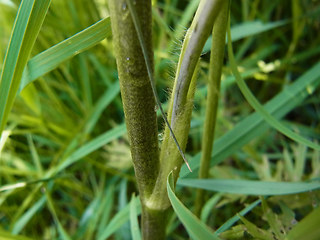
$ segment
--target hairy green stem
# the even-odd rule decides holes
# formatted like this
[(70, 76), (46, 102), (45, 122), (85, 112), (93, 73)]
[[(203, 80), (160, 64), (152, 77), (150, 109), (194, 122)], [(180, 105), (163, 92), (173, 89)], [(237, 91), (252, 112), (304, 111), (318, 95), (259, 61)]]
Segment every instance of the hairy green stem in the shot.
[(213, 24), (220, 10), (222, 4), (225, 0), (202, 0), (198, 8), (194, 19), (191, 26), (187, 32), (183, 45), (179, 61), (174, 90), (173, 105), (171, 123), (172, 128), (174, 128), (176, 124), (177, 117), (183, 109), (186, 102), (188, 92), (190, 83), (195, 70), (196, 65), (201, 54), (204, 45), (211, 32)]
[[(204, 127), (202, 139), (202, 151), (199, 174), (199, 178), (208, 178), (209, 174), (211, 154), (214, 140), (215, 127), (216, 123), (219, 98), (221, 75), (223, 63), (225, 49), (226, 33), (228, 18), (229, 1), (225, 1), (222, 6), (219, 14), (213, 28), (212, 35), (213, 36), (211, 50), (210, 63), (209, 70), (208, 91), (207, 100), (206, 107), (207, 105), (206, 111)], [(199, 189), (197, 193), (195, 205), (195, 214), (200, 217), (201, 210), (204, 203), (205, 193), (203, 189)]]
[[(220, 10), (223, 0), (202, 0), (198, 8), (190, 28), (187, 33), (183, 44), (179, 60), (176, 74), (175, 83), (170, 101), (168, 116), (172, 128), (183, 151), (185, 150), (189, 133), (191, 116), (193, 105), (193, 100), (197, 74), (196, 70), (203, 47), (213, 27), (213, 24)], [(173, 171), (174, 180), (176, 183), (182, 162), (181, 156), (177, 150), (174, 142), (171, 138), (169, 129), (166, 127), (164, 135), (164, 140), (161, 147), (160, 160), (160, 173), (153, 192), (146, 205), (152, 209), (166, 209), (171, 205), (167, 195), (166, 180), (169, 173)]]
[[(114, 47), (120, 83), (121, 93), (130, 145), (137, 183), (139, 189), (143, 212), (142, 217), (143, 233), (144, 239), (149, 239), (150, 233), (162, 235), (164, 233), (156, 233), (163, 230), (156, 221), (160, 218), (158, 213), (151, 212), (145, 207), (145, 203), (151, 194), (153, 190), (159, 171), (159, 163), (157, 122), (155, 108), (155, 100), (149, 78), (144, 57), (132, 18), (126, 1), (109, 0), (109, 2)], [(135, 5), (139, 21), (143, 27), (142, 33), (151, 65), (153, 68), (152, 33), (151, 1), (140, 0), (136, 0)]]

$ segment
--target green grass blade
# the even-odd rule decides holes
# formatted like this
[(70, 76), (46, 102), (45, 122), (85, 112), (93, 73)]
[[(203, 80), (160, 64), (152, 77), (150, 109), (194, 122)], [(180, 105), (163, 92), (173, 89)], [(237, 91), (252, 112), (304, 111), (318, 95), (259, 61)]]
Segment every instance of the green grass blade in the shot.
[(96, 124), (100, 117), (102, 113), (106, 108), (118, 95), (120, 91), (120, 85), (118, 81), (117, 81), (110, 86), (107, 91), (105, 91), (101, 97), (100, 97), (89, 115), (89, 117), (84, 129), (85, 134), (89, 134), (92, 130)]
[(229, 219), (222, 225), (216, 230), (215, 234), (219, 234), (229, 229), (233, 224), (237, 222), (240, 218), (239, 216), (244, 216), (249, 212), (255, 207), (261, 203), (261, 200), (259, 199), (252, 203), (242, 210), (237, 214), (231, 218)]
[(295, 141), (306, 145), (313, 149), (320, 150), (320, 146), (314, 143), (295, 133), (288, 128), (282, 124), (267, 111), (259, 102), (252, 93), (241, 76), (237, 68), (237, 65), (233, 53), (231, 42), (231, 38), (230, 25), (228, 28), (228, 53), (231, 69), (236, 79), (238, 85), (242, 93), (250, 104), (255, 110), (257, 112), (262, 115), (263, 118), (273, 127), (286, 136)]
[(296, 225), (294, 227), (288, 234), (287, 239), (292, 240), (308, 239), (309, 240), (318, 240), (320, 235), (320, 230), (319, 226), (320, 218), (320, 207), (319, 207), (315, 209), (309, 214), (309, 215), (304, 218)]
[(49, 192), (47, 190), (45, 194), (46, 194), (47, 204), (48, 208), (53, 218), (57, 228), (60, 238), (60, 239), (65, 240), (71, 240), (71, 238), (66, 231), (62, 225), (57, 215), (52, 199)]
[(173, 190), (174, 188), (174, 181), (173, 177), (172, 172), (168, 175), (167, 184), (167, 186), (168, 196), (174, 210), (177, 215), (189, 234), (192, 239), (200, 239), (198, 240), (207, 239), (219, 239), (218, 237), (214, 236), (214, 232), (210, 229), (186, 208), (183, 204), (176, 196)]
[(126, 132), (126, 128), (124, 124), (123, 124), (116, 127), (97, 137), (84, 145), (75, 151), (60, 165), (59, 166), (57, 172), (59, 172), (66, 168), (72, 164), (78, 161), (85, 156), (94, 151), (113, 140), (121, 136)]
[(111, 185), (108, 185), (104, 195), (105, 197), (103, 201), (102, 208), (103, 206), (103, 212), (97, 228), (97, 236), (101, 236), (110, 217), (112, 210), (114, 202), (115, 189), (114, 184), (109, 184)]
[(214, 207), (219, 201), (222, 197), (222, 194), (218, 193), (219, 194), (216, 194), (207, 201), (203, 206), (201, 211), (200, 220), (205, 223), (206, 223), (208, 218), (212, 211), (212, 210)]
[(29, 209), (21, 216), (21, 218), (16, 221), (13, 227), (12, 232), (13, 234), (17, 234), (21, 232), (21, 231), (34, 215), (42, 208), (46, 201), (46, 197), (44, 196), (43, 196)]
[[(283, 26), (289, 23), (291, 21), (289, 20), (282, 20), (273, 22), (265, 23), (264, 23), (260, 21), (255, 21), (245, 22), (235, 26), (231, 28), (231, 32), (232, 36), (233, 36), (232, 41), (236, 41), (244, 38), (264, 32)], [(212, 36), (210, 36), (206, 43), (204, 47), (203, 52), (207, 52), (210, 51), (212, 39)]]
[[(217, 140), (214, 144), (211, 165), (217, 164), (238, 150), (253, 139), (264, 133), (271, 126), (257, 113), (253, 113), (239, 123), (231, 130)], [(264, 105), (266, 110), (276, 118), (281, 118), (297, 106), (308, 96), (315, 90), (320, 83), (320, 63), (317, 63), (298, 79), (266, 104)], [(195, 170), (199, 168), (200, 153), (193, 157), (190, 161), (191, 168)], [(184, 177), (189, 174), (188, 169), (184, 166), (183, 166), (180, 173), (180, 177)]]
[(0, 79), (0, 94), (1, 98), (0, 113), (0, 137), (7, 121), (8, 116), (12, 106), (20, 84), (24, 68), (27, 62), (34, 44), (39, 32), (45, 17), (51, 1), (49, 0), (23, 0), (20, 5), (17, 15), (5, 58)]
[[(114, 233), (124, 224), (129, 220), (130, 212), (130, 204), (129, 204), (125, 207), (114, 216), (110, 222), (105, 228), (105, 229), (97, 239), (100, 240), (104, 240), (106, 239)], [(140, 202), (138, 198), (136, 198), (135, 201), (136, 201), (135, 205), (140, 207), (137, 208), (137, 214), (139, 214), (141, 213)]]
[(178, 185), (198, 188), (213, 191), (236, 194), (255, 195), (259, 196), (262, 195), (280, 195), (295, 194), (320, 189), (320, 182), (271, 182), (257, 181), (243, 180), (221, 179), (179, 179), (177, 183)]
[(136, 202), (138, 201), (134, 194), (133, 193), (130, 203), (130, 217), (131, 235), (133, 240), (141, 240), (141, 235), (138, 222), (138, 216)]
[(28, 84), (38, 78), (51, 71), (57, 67), (63, 62), (80, 53), (87, 49), (91, 48), (100, 42), (107, 37), (111, 36), (111, 30), (110, 17), (100, 20), (100, 21), (67, 39), (46, 50), (32, 58), (28, 63), (26, 69), (26, 73), (20, 87), (20, 91)]
[(9, 232), (5, 231), (1, 229), (0, 228), (0, 232), (1, 240), (31, 240), (33, 239), (24, 236), (12, 234)]
[(44, 182), (47, 182), (55, 178), (51, 177), (48, 177), (50, 178), (43, 178), (29, 181), (19, 182), (17, 183), (4, 185), (0, 187), (0, 193), (6, 191), (20, 188), (25, 187), (28, 185)]

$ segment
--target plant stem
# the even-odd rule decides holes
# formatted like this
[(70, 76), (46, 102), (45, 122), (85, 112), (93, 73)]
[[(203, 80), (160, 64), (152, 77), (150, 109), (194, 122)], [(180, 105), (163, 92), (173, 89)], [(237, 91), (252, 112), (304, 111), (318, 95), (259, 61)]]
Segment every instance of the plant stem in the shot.
[[(215, 127), (216, 123), (217, 115), (217, 108), (218, 108), (221, 74), (223, 63), (225, 47), (226, 27), (227, 27), (228, 17), (229, 1), (224, 1), (219, 14), (213, 28), (212, 35), (213, 36), (211, 50), (208, 85), (207, 106), (202, 141), (202, 151), (200, 167), (199, 174), (199, 178), (208, 178), (209, 174), (211, 154), (214, 140)], [(201, 210), (204, 203), (205, 193), (203, 189), (199, 189), (197, 193), (195, 205), (195, 214), (200, 217)]]
[[(113, 36), (114, 47), (120, 83), (121, 93), (130, 145), (137, 183), (139, 189), (141, 202), (143, 211), (142, 216), (143, 239), (150, 239), (153, 234), (164, 236), (164, 228), (160, 225), (165, 225), (165, 221), (160, 221), (163, 217), (158, 213), (151, 211), (145, 206), (145, 203), (152, 192), (158, 175), (159, 169), (158, 137), (157, 122), (155, 108), (155, 100), (150, 83), (145, 61), (133, 21), (126, 1), (109, 0), (109, 5)], [(141, 0), (137, 0), (134, 2), (140, 24), (143, 28), (142, 34), (147, 48), (147, 52), (153, 68), (152, 33), (151, 1)]]

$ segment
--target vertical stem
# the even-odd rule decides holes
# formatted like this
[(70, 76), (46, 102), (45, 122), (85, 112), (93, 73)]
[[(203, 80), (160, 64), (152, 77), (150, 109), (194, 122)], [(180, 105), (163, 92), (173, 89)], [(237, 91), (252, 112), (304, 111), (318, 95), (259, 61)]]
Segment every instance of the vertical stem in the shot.
[[(206, 114), (202, 140), (202, 152), (199, 175), (199, 178), (208, 178), (210, 166), (210, 162), (212, 149), (214, 140), (214, 136), (217, 114), (217, 109), (219, 100), (220, 82), (224, 56), (225, 42), (226, 30), (228, 19), (229, 1), (224, 1), (219, 14), (213, 28), (212, 37), (213, 35), (210, 60), (209, 77)], [(201, 210), (204, 203), (204, 191), (200, 189), (197, 192), (195, 207), (195, 214), (200, 217)]]
[[(136, 31), (128, 6), (125, 0), (108, 0), (109, 5), (113, 36), (114, 49), (116, 58), (120, 83), (121, 93), (130, 145), (137, 183), (139, 189), (142, 208), (142, 230), (144, 239), (165, 239), (165, 223), (164, 219), (165, 215), (163, 211), (152, 211), (146, 207), (146, 203), (153, 190), (158, 175), (159, 169), (158, 134), (157, 122), (155, 108), (155, 101), (148, 74), (145, 61)], [(152, 33), (151, 1), (143, 0), (136, 0), (134, 3), (141, 26), (143, 26), (142, 33), (147, 48), (147, 52), (153, 68)]]

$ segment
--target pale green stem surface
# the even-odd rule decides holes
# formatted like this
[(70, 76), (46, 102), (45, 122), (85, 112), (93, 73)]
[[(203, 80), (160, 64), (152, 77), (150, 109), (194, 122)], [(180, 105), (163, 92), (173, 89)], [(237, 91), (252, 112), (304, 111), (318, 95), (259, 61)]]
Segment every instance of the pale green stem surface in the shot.
[(194, 19), (187, 33), (183, 44), (178, 66), (173, 93), (173, 106), (171, 120), (171, 127), (174, 129), (179, 114), (183, 109), (186, 103), (187, 95), (189, 90), (189, 86), (197, 63), (200, 56), (202, 52), (203, 47), (211, 32), (213, 24), (220, 10), (223, 0), (202, 0), (198, 8)]
[[(225, 49), (226, 31), (228, 19), (229, 1), (225, 1), (222, 6), (213, 28), (212, 35), (213, 36), (211, 50), (209, 73), (208, 88), (205, 119), (203, 134), (202, 139), (202, 151), (200, 167), (199, 174), (199, 178), (208, 178), (209, 174), (211, 155), (212, 150), (213, 146), (215, 129), (217, 117), (217, 112), (220, 94), (220, 89), (221, 75), (223, 64), (224, 55)], [(205, 200), (204, 190), (200, 189), (197, 192), (195, 207), (195, 214), (200, 217), (201, 210)]]

